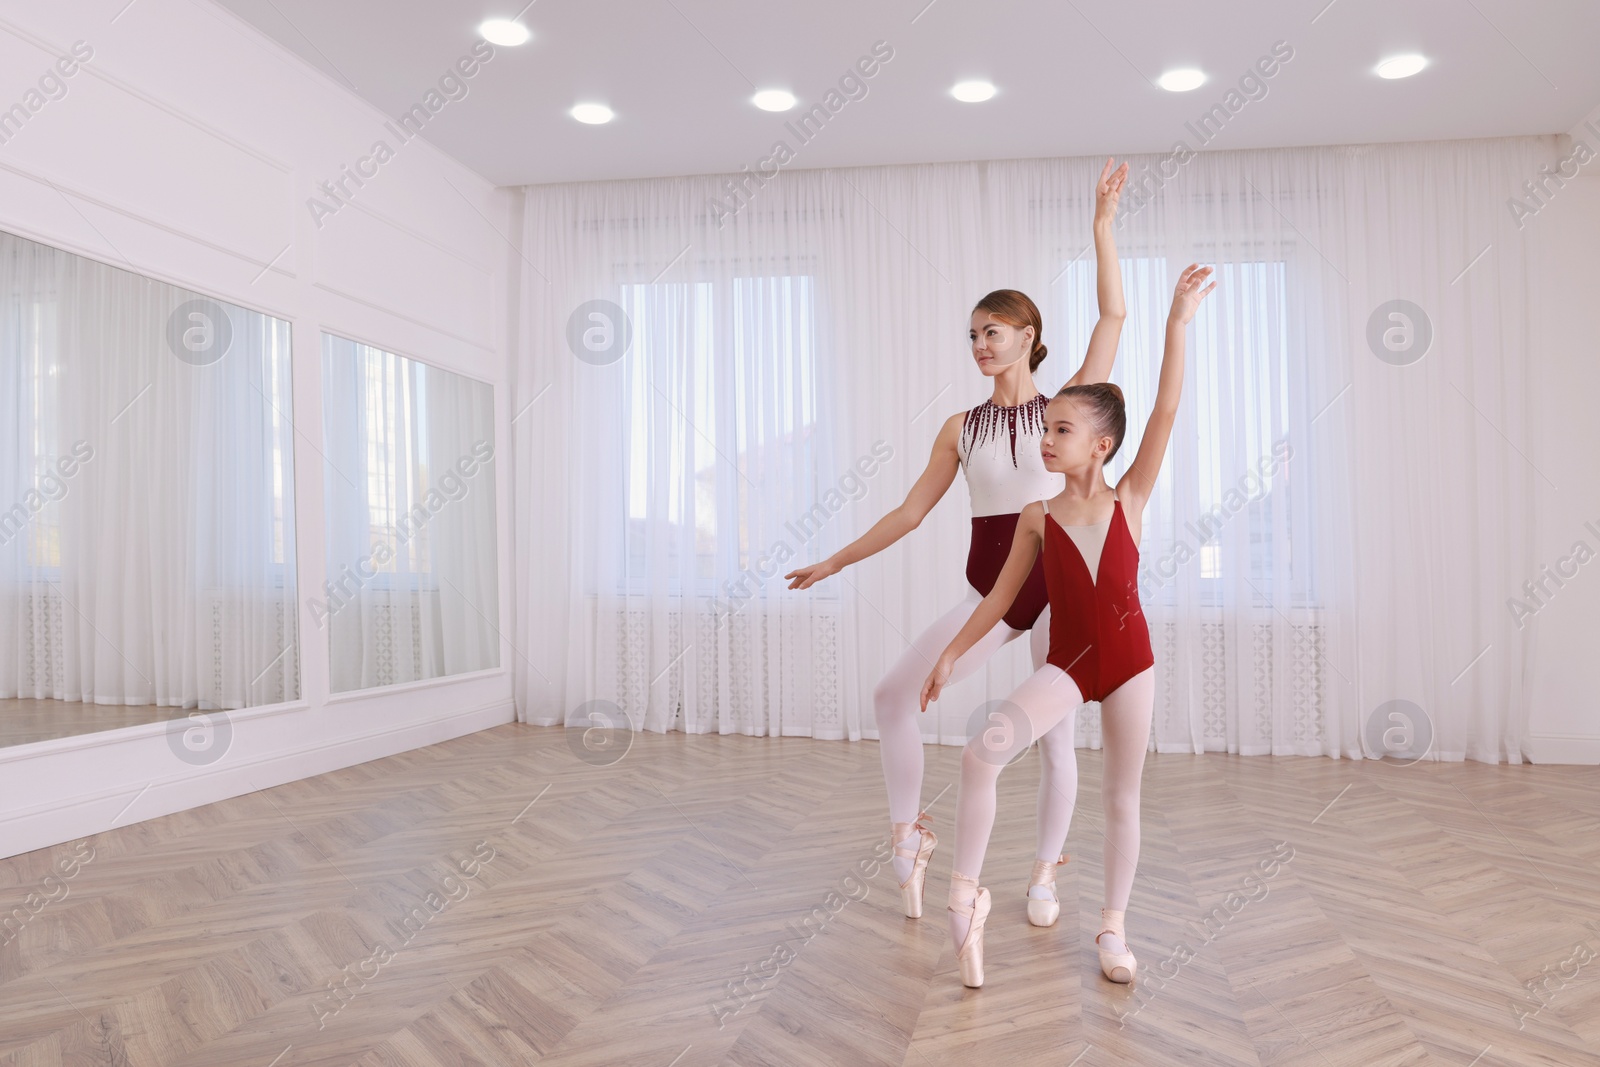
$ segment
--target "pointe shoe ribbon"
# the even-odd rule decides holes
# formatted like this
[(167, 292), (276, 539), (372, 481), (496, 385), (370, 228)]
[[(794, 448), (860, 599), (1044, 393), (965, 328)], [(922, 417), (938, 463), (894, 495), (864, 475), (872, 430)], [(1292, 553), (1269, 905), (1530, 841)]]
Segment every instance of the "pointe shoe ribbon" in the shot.
[[(913, 858), (912, 872), (900, 885), (904, 915), (911, 918), (921, 918), (927, 867), (933, 851), (939, 840), (926, 823), (931, 823), (931, 816), (923, 809), (912, 823), (891, 823), (891, 842), (895, 856)], [(919, 835), (918, 846), (914, 851), (908, 847), (904, 847), (899, 843), (914, 832)]]
[(978, 988), (983, 985), (984, 975), (983, 940), (985, 924), (992, 905), (992, 895), (986, 887), (978, 887), (974, 899), (968, 904), (962, 905), (954, 899), (957, 883), (975, 884), (975, 880), (953, 873), (952, 878), (952, 900), (946, 909), (954, 913), (967, 915), (970, 923), (965, 939), (958, 949), (957, 954), (963, 985), (969, 988)]

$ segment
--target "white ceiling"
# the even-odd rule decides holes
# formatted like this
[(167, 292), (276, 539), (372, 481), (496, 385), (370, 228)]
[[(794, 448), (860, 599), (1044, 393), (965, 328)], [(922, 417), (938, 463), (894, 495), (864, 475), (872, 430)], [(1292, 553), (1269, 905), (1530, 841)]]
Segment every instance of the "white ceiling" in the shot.
[[(1276, 41), (1288, 41), (1294, 55), (1208, 146), (1234, 148), (1465, 138), (1569, 131), (1600, 99), (1600, 4), (1584, 0), (1231, 0), (1225, 3), (1064, 0), (631, 0), (535, 0), (519, 18), (535, 35), (526, 45), (497, 51), (469, 83), (469, 96), (446, 105), (427, 125), (426, 137), (484, 177), (500, 185), (735, 171), (763, 160), (780, 137), (797, 150), (793, 168), (1168, 151), (1177, 139), (1199, 146), (1184, 126), (1212, 107)], [(473, 43), (481, 19), (515, 15), (521, 0), (216, 0), (393, 117), (410, 108)], [(813, 104), (881, 39), (894, 56), (812, 141), (803, 145), (783, 125)], [(1434, 64), (1414, 78), (1387, 82), (1370, 73), (1377, 60), (1407, 50), (1426, 54)], [(1198, 66), (1212, 79), (1194, 92), (1171, 94), (1153, 85), (1159, 73), (1176, 66)], [(748, 101), (757, 87), (789, 88), (802, 103), (786, 115), (761, 112)], [(952, 83), (969, 77), (991, 80), (1000, 92), (986, 104), (961, 104), (947, 94)], [(608, 103), (618, 117), (605, 127), (578, 124), (566, 112), (581, 100)]]

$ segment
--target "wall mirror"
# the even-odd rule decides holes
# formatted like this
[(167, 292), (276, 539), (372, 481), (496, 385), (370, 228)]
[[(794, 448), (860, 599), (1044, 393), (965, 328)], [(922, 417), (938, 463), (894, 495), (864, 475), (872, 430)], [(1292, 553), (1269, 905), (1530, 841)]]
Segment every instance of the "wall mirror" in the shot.
[(320, 597), (313, 597), (311, 614), (328, 636), (332, 692), (345, 692), (499, 667), (499, 653), (493, 392), (488, 384), (326, 332), (323, 336), (324, 481), (327, 577)]
[(0, 231), (0, 744), (8, 745), (292, 700), (300, 696), (295, 579), (289, 322)]

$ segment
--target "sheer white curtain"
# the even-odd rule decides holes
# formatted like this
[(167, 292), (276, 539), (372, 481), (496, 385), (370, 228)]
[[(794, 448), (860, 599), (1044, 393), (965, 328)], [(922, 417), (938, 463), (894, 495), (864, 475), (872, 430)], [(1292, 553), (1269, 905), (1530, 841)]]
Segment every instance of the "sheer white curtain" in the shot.
[(492, 388), (467, 377), (330, 334), (323, 334), (324, 472), (328, 584), (312, 609), (330, 644), (331, 690), (336, 692), (425, 679), (499, 666), (497, 557), (495, 533)]
[[(613, 708), (635, 728), (872, 737), (871, 686), (908, 639), (960, 596), (969, 509), (960, 481), (922, 527), (890, 550), (802, 593), (786, 591), (781, 573), (830, 553), (900, 501), (923, 466), (941, 419), (987, 397), (965, 346), (967, 313), (994, 287), (1022, 288), (1042, 306), (1049, 355), (1036, 380), (1051, 390), (1076, 368), (1094, 320), (1091, 193), (1102, 160), (1068, 159), (794, 172), (739, 198), (719, 176), (525, 189), (523, 349), (515, 368), (519, 711), (527, 722), (589, 724)], [(1203, 154), (1180, 166), (1136, 157), (1117, 232), (1130, 312), (1114, 376), (1129, 396), (1131, 458), (1152, 398), (1171, 286), (1188, 261), (1217, 264), (1219, 287), (1194, 324), (1182, 413), (1140, 550), (1159, 675), (1155, 743), (1161, 750), (1362, 755), (1369, 722), (1402, 707), (1438, 758), (1520, 760), (1527, 650), (1502, 607), (1529, 572), (1529, 469), (1516, 450), (1526, 421), (1524, 251), (1503, 202), (1557, 147), (1548, 138), (1417, 145)], [(1020, 641), (930, 711), (926, 736), (959, 743), (982, 702), (1004, 696), (1030, 669)], [(1433, 332), (1423, 359), (1368, 341), (1370, 317), (1397, 298), (1417, 304)], [(1094, 706), (1081, 713), (1080, 744), (1099, 745)], [(1422, 326), (1381, 314), (1383, 331)]]
[(0, 697), (233, 709), (299, 697), (294, 574), (288, 323), (227, 304), (194, 302), (198, 294), (0, 232)]

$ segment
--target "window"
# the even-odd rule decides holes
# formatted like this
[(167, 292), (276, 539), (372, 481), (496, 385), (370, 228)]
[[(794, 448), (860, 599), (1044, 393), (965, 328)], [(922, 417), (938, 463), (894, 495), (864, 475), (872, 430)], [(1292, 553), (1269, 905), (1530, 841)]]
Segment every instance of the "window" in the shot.
[(817, 429), (815, 279), (805, 275), (737, 276), (725, 282), (655, 283), (622, 286), (622, 306), (633, 326), (633, 344), (623, 362), (626, 490), (625, 586), (643, 583), (647, 563), (664, 559), (672, 591), (715, 595), (768, 547), (761, 511), (770, 513), (778, 496), (805, 494), (790, 475), (794, 469), (816, 470)]
[[(1214, 277), (1219, 289), (1235, 294), (1233, 300), (1205, 306), (1193, 325), (1193, 356), (1197, 406), (1201, 529), (1209, 532), (1239, 515), (1241, 501), (1249, 523), (1249, 581), (1264, 590), (1274, 573), (1274, 504), (1284, 505), (1281, 463), (1274, 462), (1274, 445), (1287, 440), (1288, 387), (1289, 383), (1286, 265), (1283, 261), (1219, 263)], [(1209, 538), (1201, 547), (1198, 563), (1202, 579), (1222, 578), (1221, 546)], [(1232, 454), (1244, 461), (1225, 462), (1222, 442), (1230, 440)]]

